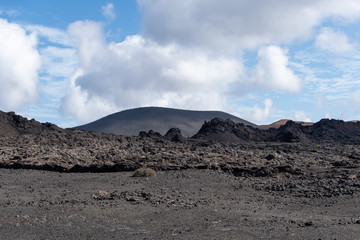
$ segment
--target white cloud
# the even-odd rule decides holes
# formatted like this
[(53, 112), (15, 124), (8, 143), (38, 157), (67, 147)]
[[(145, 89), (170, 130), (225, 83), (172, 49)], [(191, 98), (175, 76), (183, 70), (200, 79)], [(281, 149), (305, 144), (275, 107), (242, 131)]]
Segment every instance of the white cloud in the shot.
[(360, 110), (360, 90), (359, 90), (355, 92), (354, 92), (352, 96), (351, 97), (351, 104), (355, 109)]
[(105, 18), (110, 21), (114, 20), (116, 16), (114, 10), (114, 5), (111, 3), (106, 4), (108, 5), (102, 6), (102, 12)]
[(42, 60), (42, 66), (41, 70), (47, 73), (53, 77), (64, 77), (68, 78), (73, 74), (76, 69), (77, 63), (76, 50), (71, 48), (65, 48), (50, 46), (46, 46), (48, 47), (40, 49), (40, 52)]
[(62, 104), (60, 110), (65, 114), (70, 114), (74, 115), (79, 123), (86, 123), (104, 116), (114, 112), (117, 110), (117, 107), (111, 102), (101, 97), (97, 96), (91, 96), (79, 86), (75, 84), (76, 79), (83, 74), (79, 69), (71, 78), (71, 84), (70, 93), (62, 99)]
[(253, 77), (252, 75), (253, 81), (259, 88), (263, 88), (271, 90), (284, 90), (292, 92), (297, 92), (301, 90), (302, 86), (302, 80), (297, 76), (296, 76), (292, 70), (288, 68), (289, 61), (286, 51), (276, 46), (270, 46), (261, 48), (258, 52), (258, 64), (254, 70)]
[(213, 0), (174, 0), (170, 1), (158, 0), (137, 0), (143, 15), (142, 22), (145, 35), (161, 43), (178, 43), (185, 46), (206, 47), (219, 50), (231, 50), (238, 48), (256, 47), (265, 44), (272, 44), (287, 43), (297, 39), (310, 38), (314, 27), (320, 25), (322, 21), (335, 17), (351, 21), (360, 17), (360, 2), (356, 0), (319, 0), (315, 1), (311, 0), (294, 1), (284, 0), (263, 1), (257, 0), (252, 1), (244, 0), (227, 0), (223, 1)]
[[(179, 107), (194, 109), (224, 109), (226, 105), (226, 93), (229, 83), (237, 81), (241, 75), (243, 70), (242, 64), (238, 60), (219, 56), (213, 57), (200, 50), (183, 48), (177, 45), (170, 44), (163, 46), (137, 35), (127, 37), (122, 43), (112, 43), (107, 45), (104, 40), (101, 25), (97, 23), (88, 21), (80, 21), (69, 26), (69, 34), (79, 43), (79, 66), (83, 74), (77, 76), (74, 80), (71, 91), (63, 100), (63, 112), (75, 114), (81, 122), (85, 119), (90, 120), (96, 119), (96, 115), (92, 114), (85, 118), (81, 112), (71, 108), (77, 105), (76, 100), (84, 109), (97, 108), (103, 103), (108, 114), (117, 109), (121, 109), (149, 105)], [(66, 104), (70, 101), (74, 104)]]
[(71, 47), (75, 45), (74, 41), (71, 40), (68, 35), (66, 31), (64, 31), (54, 28), (52, 28), (40, 25), (24, 25), (23, 27), (26, 31), (36, 33), (38, 37), (42, 37), (53, 43), (59, 44), (65, 46)]
[(18, 25), (13, 23), (10, 23), (6, 20), (0, 18), (0, 99), (0, 107), (4, 109), (11, 110), (18, 109), (33, 102), (37, 96), (38, 69), (40, 68), (41, 62), (40, 57), (36, 49), (37, 42), (37, 38), (35, 34), (27, 35), (24, 29)]
[[(284, 0), (264, 1), (227, 0), (223, 2), (213, 0), (163, 1), (137, 0), (142, 11), (143, 23), (142, 35), (128, 36), (123, 42), (106, 44), (100, 23), (88, 21), (78, 21), (69, 26), (68, 32), (72, 40), (77, 42), (78, 50), (79, 69), (83, 73), (74, 79), (70, 92), (64, 99), (62, 108), (64, 112), (75, 114), (81, 122), (96, 119), (94, 112), (103, 104), (105, 112), (140, 106), (157, 105), (161, 106), (198, 109), (230, 109), (229, 98), (239, 96), (254, 90), (300, 92), (305, 82), (296, 74), (286, 48), (280, 48), (279, 44), (313, 38), (314, 29), (324, 21), (335, 17), (347, 21), (351, 21), (359, 18), (360, 3), (356, 0), (345, 0), (341, 2), (334, 0), (323, 0), (315, 1), (305, 0), (300, 2)], [(258, 63), (251, 69), (242, 66), (241, 51), (247, 48), (258, 50)], [(265, 121), (272, 107), (272, 102), (267, 101), (264, 108), (256, 106), (248, 115), (257, 121)], [(80, 113), (73, 106), (82, 107), (88, 110), (91, 114)], [(109, 4), (103, 7), (104, 16), (108, 16), (105, 12)], [(71, 105), (70, 101), (78, 101), (78, 104)], [(113, 19), (109, 14), (108, 19)]]
[(294, 120), (296, 121), (311, 122), (311, 119), (310, 119), (305, 111), (296, 111), (294, 116)]
[[(102, 30), (102, 25), (96, 22), (90, 21), (78, 21), (69, 25), (68, 32), (69, 36), (77, 43), (80, 65), (85, 68), (90, 69), (93, 71), (101, 69), (103, 65), (108, 64), (104, 61), (107, 56), (108, 52), (106, 49), (107, 48)], [(91, 68), (95, 67), (95, 69)]]
[(21, 15), (21, 13), (19, 11), (15, 10), (1, 10), (0, 8), (0, 15), (1, 15), (12, 18)]
[(360, 90), (358, 91), (356, 91), (352, 96), (352, 101), (357, 104), (359, 104), (359, 108), (360, 106)]
[(354, 49), (354, 46), (350, 44), (347, 35), (343, 33), (338, 31), (334, 31), (332, 28), (326, 27), (321, 29), (321, 30), (318, 36), (317, 34), (315, 45), (319, 48), (330, 52), (339, 53), (343, 53), (348, 52)]
[[(101, 102), (113, 103), (113, 107), (104, 109), (113, 110), (114, 105), (119, 109), (153, 105), (157, 106), (212, 110), (217, 109), (230, 109), (228, 99), (230, 91), (238, 96), (254, 89), (295, 92), (301, 90), (302, 82), (288, 67), (289, 62), (286, 51), (276, 46), (270, 46), (261, 48), (258, 53), (258, 64), (253, 70), (244, 68), (240, 59), (224, 55), (211, 53), (200, 49), (183, 47), (176, 44), (169, 44), (163, 45), (137, 35), (127, 37), (123, 42), (106, 44), (104, 38), (101, 24), (89, 21), (81, 21), (70, 24), (68, 33), (78, 44), (78, 50), (79, 66), (83, 73), (75, 79), (72, 88), (78, 89), (69, 94), (65, 99), (81, 100), (85, 104), (96, 106), (89, 99), (96, 99)], [(70, 106), (65, 104), (62, 109), (65, 113)], [(94, 114), (85, 119), (92, 120), (96, 119)], [(82, 98), (74, 98), (74, 94), (81, 94)], [(69, 108), (68, 113), (77, 113)], [(84, 117), (77, 114), (79, 119)]]
[(248, 120), (258, 124), (264, 123), (268, 118), (270, 115), (274, 110), (272, 106), (273, 106), (273, 101), (270, 99), (265, 99), (263, 103), (264, 105), (264, 107), (262, 108), (257, 105), (253, 106), (255, 107), (249, 111), (244, 113), (244, 117)]

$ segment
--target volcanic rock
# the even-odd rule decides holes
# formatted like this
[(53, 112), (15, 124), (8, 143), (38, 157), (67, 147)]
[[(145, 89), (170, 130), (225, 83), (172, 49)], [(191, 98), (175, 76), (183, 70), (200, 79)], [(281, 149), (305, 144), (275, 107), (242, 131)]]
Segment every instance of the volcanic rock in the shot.
[[(306, 128), (301, 125), (290, 120), (291, 121), (287, 121), (285, 125), (280, 126), (279, 128), (274, 131), (271, 129), (265, 132), (269, 135), (267, 140), (270, 141), (291, 142), (306, 142), (308, 141), (307, 137), (304, 133), (303, 129)], [(275, 137), (270, 136), (274, 133), (275, 133)]]
[(178, 128), (171, 128), (171, 130), (170, 128), (166, 134), (165, 133), (165, 138), (171, 141), (176, 142), (185, 142), (186, 140), (186, 139), (183, 135), (182, 137), (181, 130)]
[(9, 112), (7, 113), (0, 111), (0, 137), (10, 137), (17, 136), (21, 134), (34, 134), (39, 133), (46, 130), (55, 131), (62, 131), (64, 130), (60, 128), (53, 124), (49, 123), (41, 123), (33, 119), (29, 120), (28, 119), (16, 114), (13, 112)]
[(144, 137), (156, 139), (163, 138), (163, 136), (159, 133), (152, 130), (147, 131), (149, 132), (143, 131), (142, 130), (139, 134), (140, 137)]
[(225, 120), (217, 118), (205, 122), (197, 134), (192, 137), (194, 139), (199, 139), (211, 141), (233, 143), (253, 141), (260, 142), (299, 142), (303, 143), (312, 142), (330, 142), (347, 143), (360, 142), (360, 122), (346, 122), (339, 120), (334, 120), (324, 119), (312, 125), (306, 125), (289, 120), (283, 125), (277, 128), (272, 128), (263, 130), (242, 124), (235, 123), (229, 119)]
[(309, 133), (308, 134), (315, 140), (324, 140), (328, 141), (345, 142), (343, 141), (349, 142), (353, 141), (360, 142), (360, 122), (345, 122), (341, 120), (327, 119), (323, 119), (311, 126), (306, 129)]
[(259, 141), (263, 140), (263, 136), (262, 131), (246, 125), (239, 123), (235, 123), (229, 119), (224, 120), (219, 118), (215, 118), (210, 121), (205, 121), (205, 122), (197, 134), (191, 138), (196, 139), (211, 140), (217, 142), (241, 142), (253, 140), (255, 141)]

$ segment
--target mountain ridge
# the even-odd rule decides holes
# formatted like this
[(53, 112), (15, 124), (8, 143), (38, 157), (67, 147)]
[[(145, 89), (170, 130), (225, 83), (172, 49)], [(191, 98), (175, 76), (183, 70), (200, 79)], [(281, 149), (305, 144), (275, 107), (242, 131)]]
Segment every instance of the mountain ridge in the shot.
[(305, 124), (301, 122), (295, 122), (291, 120), (286, 121), (285, 124), (281, 125), (278, 127), (272, 127), (267, 129), (263, 129), (232, 122), (230, 119), (225, 120), (216, 118), (204, 123), (198, 133), (191, 138), (196, 139), (200, 139), (209, 141), (234, 143), (239, 142), (247, 142), (251, 141), (260, 142), (300, 142), (304, 143), (309, 142), (325, 142), (323, 141), (342, 143), (360, 143), (360, 122), (356, 121), (352, 121), (346, 122), (342, 120), (328, 119), (324, 119), (312, 124)]

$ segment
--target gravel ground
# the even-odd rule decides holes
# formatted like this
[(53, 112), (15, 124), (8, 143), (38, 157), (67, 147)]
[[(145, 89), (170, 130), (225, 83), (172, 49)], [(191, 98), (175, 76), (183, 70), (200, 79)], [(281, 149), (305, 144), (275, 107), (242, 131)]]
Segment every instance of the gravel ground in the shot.
[(63, 173), (35, 170), (9, 169), (0, 169), (0, 239), (199, 239), (346, 239), (353, 240), (360, 239), (360, 191), (344, 191), (357, 184), (348, 180), (342, 191), (342, 179), (333, 179), (303, 178), (299, 176), (289, 176), (285, 174), (268, 177), (235, 176), (231, 174), (212, 170), (192, 170), (161, 171), (154, 177), (134, 178), (131, 172), (103, 173)]

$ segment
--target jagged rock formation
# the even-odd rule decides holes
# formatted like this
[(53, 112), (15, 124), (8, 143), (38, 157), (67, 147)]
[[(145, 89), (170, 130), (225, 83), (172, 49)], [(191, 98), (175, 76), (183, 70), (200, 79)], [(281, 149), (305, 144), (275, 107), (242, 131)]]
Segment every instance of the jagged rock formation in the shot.
[(210, 121), (204, 123), (204, 124), (197, 134), (192, 137), (194, 139), (199, 139), (220, 142), (226, 142), (230, 143), (254, 141), (259, 142), (300, 142), (304, 143), (313, 141), (318, 142), (322, 142), (326, 141), (331, 142), (345, 143), (350, 142), (360, 142), (360, 123), (356, 122), (345, 122), (341, 120), (334, 120), (324, 119), (312, 125), (306, 125), (289, 120), (285, 124), (280, 126), (277, 128), (271, 128), (266, 130), (262, 130), (249, 126), (243, 124), (235, 123), (228, 119), (226, 120), (217, 118)]
[(45, 130), (59, 131), (63, 131), (64, 130), (60, 128), (53, 124), (49, 123), (41, 123), (33, 119), (29, 120), (28, 119), (16, 114), (13, 112), (9, 112), (7, 113), (0, 111), (0, 137), (9, 137), (16, 136), (22, 134), (35, 134)]
[(287, 121), (285, 125), (283, 125), (276, 129), (271, 128), (271, 129), (264, 131), (267, 135), (266, 141), (270, 141), (291, 142), (307, 142), (310, 140), (309, 139), (304, 132), (305, 127), (300, 124), (290, 120), (291, 121)]
[(215, 118), (210, 121), (205, 122), (202, 126), (198, 133), (191, 138), (196, 139), (209, 140), (217, 142), (229, 142), (236, 143), (250, 141), (264, 141), (266, 138), (263, 131), (254, 128), (240, 123), (235, 123), (229, 119), (224, 120), (219, 118)]
[(327, 119), (323, 119), (321, 120), (308, 128), (304, 128), (306, 133), (309, 138), (319, 141), (350, 142), (360, 142), (360, 122), (350, 121), (352, 122), (345, 122), (341, 120)]
[[(302, 167), (303, 161), (311, 159), (314, 165), (352, 168), (357, 169), (359, 156), (356, 144), (360, 144), (360, 123), (354, 122), (349, 123), (337, 120), (323, 120), (311, 126), (304, 126), (291, 121), (276, 129), (262, 130), (231, 121), (217, 118), (204, 123), (198, 133), (191, 138), (183, 137), (180, 129), (172, 128), (164, 136), (152, 130), (147, 132), (143, 131), (137, 136), (129, 137), (71, 129), (62, 129), (47, 123), (43, 124), (33, 120), (28, 120), (13, 113), (1, 113), (0, 158), (0, 167), (7, 168), (30, 168), (63, 171), (89, 171), (93, 172), (134, 170), (140, 167), (148, 167), (160, 170), (199, 168), (205, 168), (218, 169), (238, 175), (252, 175), (259, 176), (286, 172), (290, 174), (299, 174), (298, 168)], [(264, 149), (266, 145), (266, 151), (254, 152), (254, 149)], [(294, 163), (292, 151), (298, 155)], [(317, 146), (325, 146), (320, 152)], [(339, 146), (344, 146), (341, 152)], [(346, 144), (352, 144), (349, 148)]]
[(186, 140), (186, 139), (182, 134), (180, 129), (178, 128), (171, 128), (171, 130), (170, 128), (166, 134), (165, 133), (165, 138), (171, 141), (176, 142), (185, 142)]

